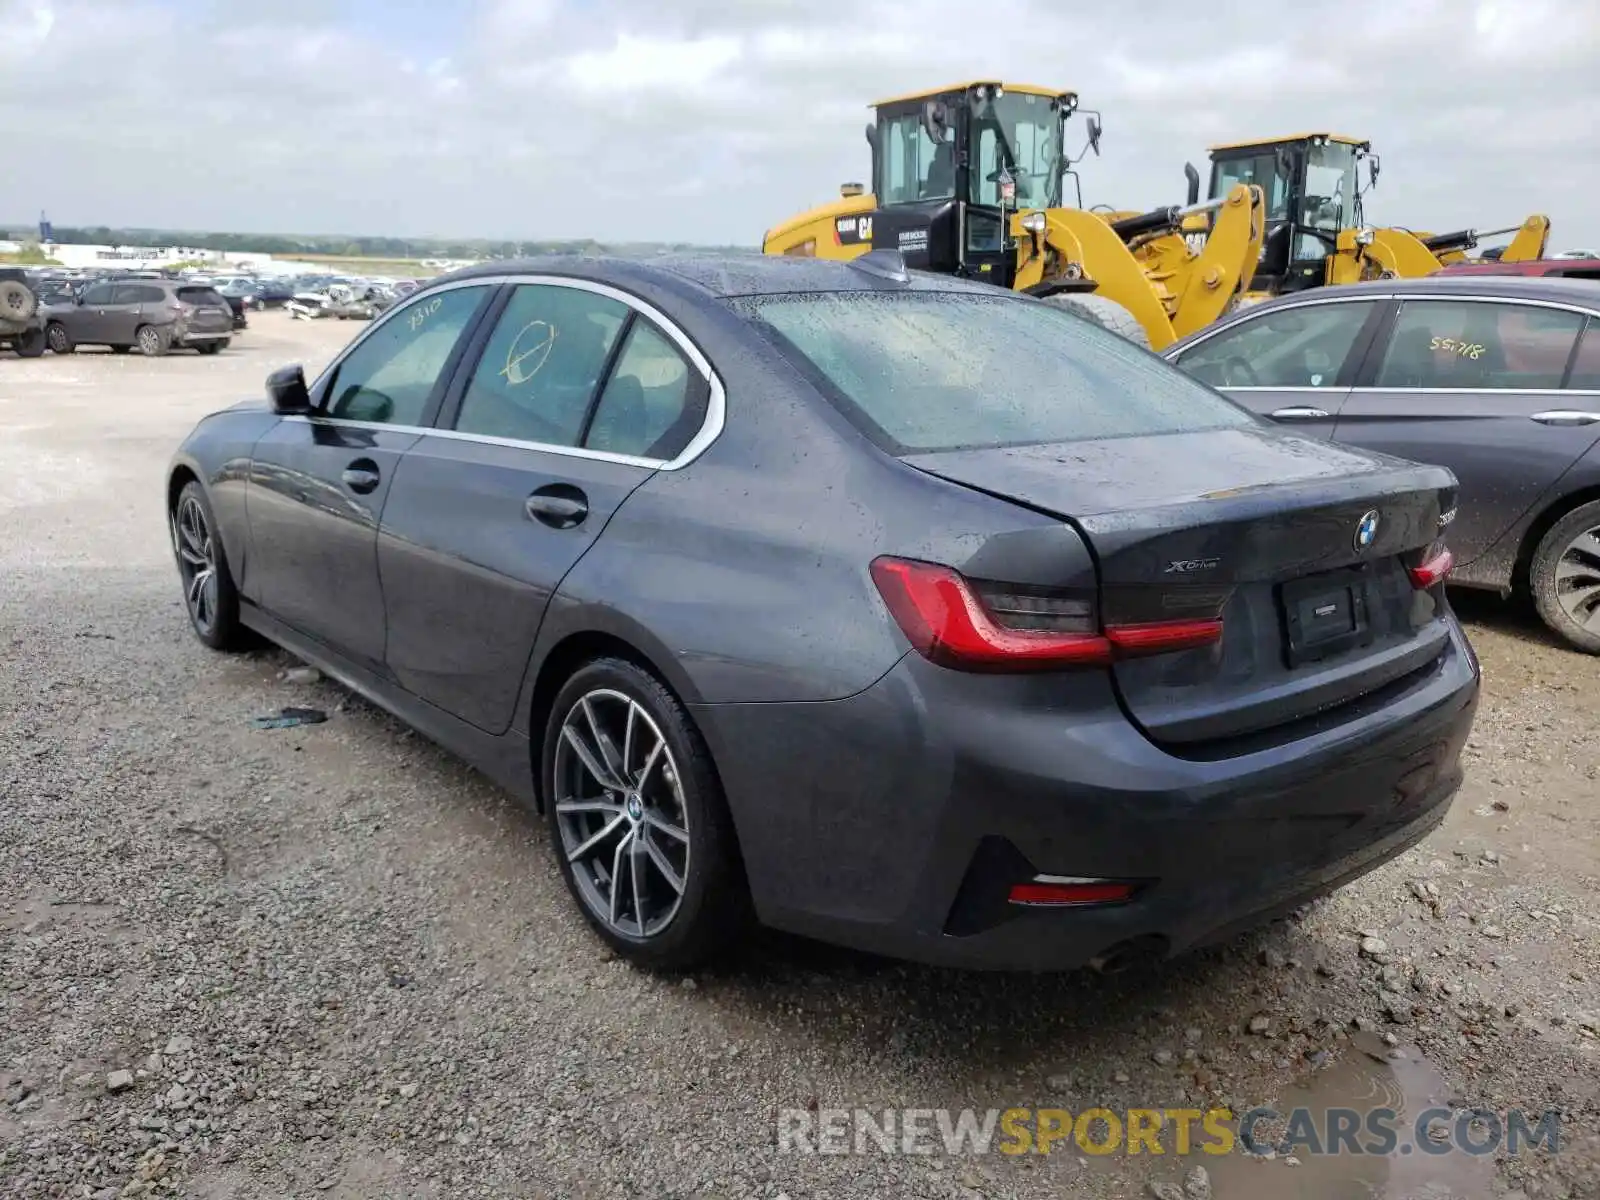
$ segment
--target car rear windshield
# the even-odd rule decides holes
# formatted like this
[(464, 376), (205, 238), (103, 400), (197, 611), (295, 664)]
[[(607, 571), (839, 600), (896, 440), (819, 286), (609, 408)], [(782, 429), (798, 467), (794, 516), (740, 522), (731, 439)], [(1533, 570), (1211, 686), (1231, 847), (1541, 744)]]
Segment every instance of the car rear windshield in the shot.
[(894, 454), (1182, 432), (1257, 423), (1255, 416), (1126, 339), (1049, 304), (1001, 294), (844, 292), (746, 297), (732, 302), (815, 381), (867, 435)]
[(226, 304), (224, 298), (211, 287), (190, 286), (177, 289), (176, 295), (180, 301), (197, 306), (201, 305), (222, 306)]

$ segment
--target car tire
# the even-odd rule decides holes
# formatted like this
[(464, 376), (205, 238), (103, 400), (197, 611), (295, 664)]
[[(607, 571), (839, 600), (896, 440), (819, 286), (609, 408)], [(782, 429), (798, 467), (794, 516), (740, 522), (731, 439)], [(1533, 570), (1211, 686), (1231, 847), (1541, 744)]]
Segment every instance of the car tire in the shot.
[(17, 336), (13, 343), (13, 348), (18, 358), (37, 358), (43, 356), (47, 347), (47, 337), (44, 329), (34, 326)]
[(237, 651), (249, 648), (254, 639), (239, 618), (239, 598), (207, 494), (198, 482), (190, 480), (180, 492), (169, 518), (174, 555), (178, 566), (185, 609), (197, 638), (205, 645), (218, 651)]
[(1574, 583), (1600, 586), (1600, 500), (1578, 506), (1557, 520), (1541, 538), (1530, 560), (1529, 583), (1539, 614), (1548, 627), (1575, 648), (1591, 654), (1600, 654), (1600, 614), (1600, 590), (1584, 597), (1585, 603), (1574, 596)]
[(603, 657), (583, 665), (563, 684), (551, 707), (544, 734), (540, 780), (552, 850), (569, 891), (591, 926), (620, 956), (641, 967), (668, 972), (689, 970), (738, 946), (750, 921), (750, 903), (732, 823), (708, 748), (682, 705), (658, 679), (631, 661)]
[(139, 327), (136, 333), (136, 343), (142, 355), (146, 357), (158, 357), (167, 354), (171, 346), (169, 336), (156, 326), (147, 325)]
[(1042, 297), (1046, 302), (1073, 313), (1145, 349), (1151, 348), (1147, 332), (1130, 310), (1121, 304), (1106, 297), (1068, 292), (1063, 292)]
[(226, 341), (217, 340), (205, 342), (197, 343), (196, 348), (198, 352), (204, 355), (214, 355), (220, 352), (227, 345)]
[(58, 322), (51, 322), (46, 329), (46, 335), (48, 346), (52, 353), (62, 355), (73, 353), (77, 348), (65, 326)]

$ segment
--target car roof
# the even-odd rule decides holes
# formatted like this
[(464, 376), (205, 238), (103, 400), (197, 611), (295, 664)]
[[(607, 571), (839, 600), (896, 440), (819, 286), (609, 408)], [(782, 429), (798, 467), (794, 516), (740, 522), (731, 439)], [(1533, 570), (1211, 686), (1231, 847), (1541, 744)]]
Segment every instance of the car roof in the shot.
[(1600, 286), (1591, 280), (1505, 273), (1459, 273), (1366, 282), (1292, 293), (1244, 310), (1250, 312), (1316, 299), (1356, 298), (1365, 295), (1452, 295), (1504, 297), (1510, 299), (1540, 299), (1600, 308)]
[(1600, 260), (1580, 258), (1548, 258), (1544, 259), (1515, 261), (1509, 263), (1497, 260), (1492, 261), (1452, 263), (1442, 267), (1440, 273), (1449, 275), (1472, 274), (1538, 275), (1555, 274), (1574, 271), (1600, 271)]
[(651, 285), (680, 290), (686, 285), (706, 296), (716, 298), (803, 293), (882, 290), (992, 294), (998, 290), (992, 285), (912, 270), (906, 282), (892, 280), (846, 262), (798, 256), (714, 252), (710, 253), (679, 253), (639, 258), (615, 256), (557, 255), (482, 263), (438, 277), (432, 284), (489, 276), (548, 275), (572, 276), (625, 289)]
[(1433, 275), (1419, 278), (1372, 281), (1298, 291), (1237, 309), (1223, 318), (1182, 337), (1161, 351), (1161, 356), (1169, 359), (1226, 327), (1263, 313), (1304, 304), (1359, 300), (1364, 297), (1485, 297), (1512, 300), (1531, 300), (1574, 305), (1600, 314), (1600, 284), (1593, 280), (1506, 274)]

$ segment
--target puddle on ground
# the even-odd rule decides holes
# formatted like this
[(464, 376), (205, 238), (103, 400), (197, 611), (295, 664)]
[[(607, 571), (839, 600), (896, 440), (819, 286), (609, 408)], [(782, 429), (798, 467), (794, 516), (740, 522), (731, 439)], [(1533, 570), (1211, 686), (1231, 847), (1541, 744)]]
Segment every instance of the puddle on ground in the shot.
[[(1303, 1144), (1289, 1151), (1301, 1164), (1291, 1167), (1279, 1158), (1262, 1160), (1237, 1149), (1233, 1154), (1204, 1160), (1217, 1200), (1427, 1200), (1476, 1200), (1491, 1195), (1496, 1169), (1494, 1153), (1476, 1155), (1453, 1146), (1447, 1154), (1428, 1153), (1417, 1144), (1419, 1117), (1431, 1109), (1453, 1110), (1433, 1123), (1441, 1132), (1455, 1130), (1460, 1113), (1444, 1080), (1414, 1046), (1388, 1047), (1373, 1033), (1356, 1033), (1338, 1060), (1286, 1087), (1273, 1108), (1287, 1117), (1297, 1109), (1306, 1111), (1325, 1152), (1313, 1153)], [(1391, 1109), (1395, 1144), (1391, 1153), (1328, 1153), (1330, 1109), (1358, 1112), (1362, 1123), (1353, 1138), (1362, 1149), (1380, 1145), (1382, 1138), (1366, 1124), (1373, 1109)], [(1256, 1141), (1269, 1145), (1284, 1134), (1284, 1123), (1262, 1121), (1256, 1128)], [(1468, 1133), (1475, 1144), (1489, 1143), (1495, 1129), (1475, 1125)]]

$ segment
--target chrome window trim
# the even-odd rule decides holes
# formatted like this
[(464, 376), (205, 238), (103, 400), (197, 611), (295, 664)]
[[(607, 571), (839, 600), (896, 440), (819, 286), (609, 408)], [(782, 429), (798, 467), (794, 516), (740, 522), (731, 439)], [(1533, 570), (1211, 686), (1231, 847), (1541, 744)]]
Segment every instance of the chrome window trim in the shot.
[(657, 326), (675, 345), (708, 384), (707, 408), (701, 427), (676, 457), (667, 460), (611, 453), (577, 447), (467, 433), (449, 429), (391, 424), (314, 415), (283, 418), (313, 424), (383, 430), (475, 443), (525, 449), (672, 472), (690, 464), (718, 439), (726, 423), (726, 395), (723, 383), (704, 354), (688, 335), (654, 305), (624, 290), (595, 281), (571, 277), (536, 274), (499, 274), (474, 277), (416, 291), (382, 314), (318, 375), (310, 390), (315, 392), (352, 353), (388, 321), (417, 303), (445, 291), (477, 286), (530, 285), (566, 287), (611, 298), (625, 305)]
[(659, 470), (676, 469), (677, 460), (659, 460), (566, 446), (417, 426), (291, 414), (281, 420), (320, 426), (385, 431), (473, 443), (560, 454), (571, 457), (610, 462)]
[(1510, 394), (1536, 396), (1579, 396), (1600, 395), (1600, 389), (1530, 388), (1504, 388), (1482, 387), (1444, 388), (1394, 387), (1364, 386), (1347, 389), (1353, 393), (1394, 393), (1451, 395), (1456, 394)]
[(1517, 306), (1527, 306), (1559, 309), (1586, 317), (1600, 318), (1600, 308), (1593, 309), (1584, 307), (1576, 302), (1560, 301), (1515, 296), (1497, 295), (1456, 295), (1444, 293), (1412, 293), (1396, 291), (1392, 298), (1403, 301), (1458, 303), (1490, 303)]

